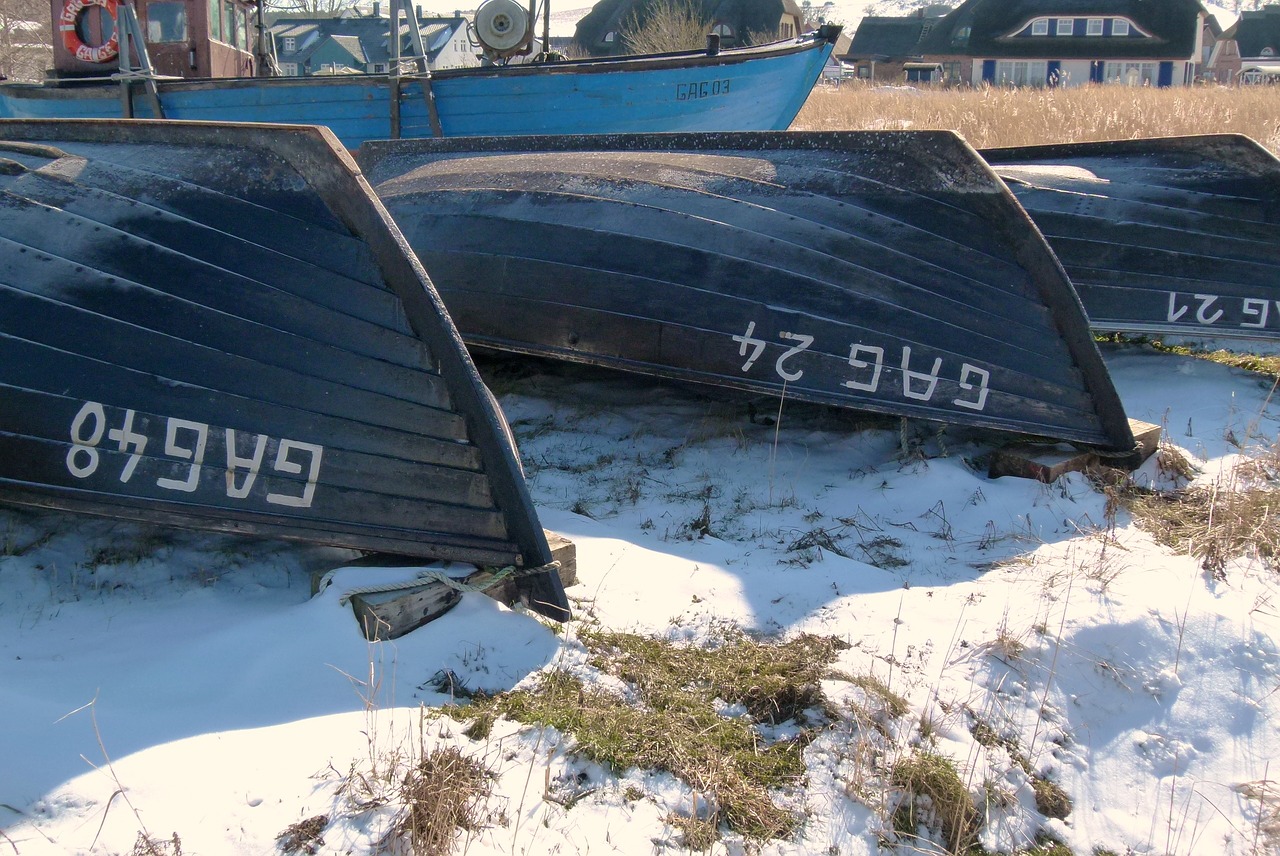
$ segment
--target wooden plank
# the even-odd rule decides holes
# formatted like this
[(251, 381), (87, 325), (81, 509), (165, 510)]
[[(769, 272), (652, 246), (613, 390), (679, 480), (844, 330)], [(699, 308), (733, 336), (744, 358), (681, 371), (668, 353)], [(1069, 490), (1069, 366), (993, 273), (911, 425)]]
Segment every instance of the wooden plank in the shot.
[[(461, 592), (444, 582), (431, 581), (409, 585), (396, 590), (352, 595), (350, 602), (357, 622), (366, 638), (372, 641), (398, 638), (447, 613), (461, 598)], [(547, 531), (546, 535), (554, 560), (559, 563), (558, 573), (562, 586), (567, 587), (577, 583), (576, 545), (557, 533)], [(508, 579), (485, 590), (485, 594), (509, 606), (514, 604), (520, 597), (515, 579)], [(466, 586), (481, 587), (495, 576), (495, 568), (483, 568), (458, 581)], [(313, 577), (313, 591), (322, 575)]]

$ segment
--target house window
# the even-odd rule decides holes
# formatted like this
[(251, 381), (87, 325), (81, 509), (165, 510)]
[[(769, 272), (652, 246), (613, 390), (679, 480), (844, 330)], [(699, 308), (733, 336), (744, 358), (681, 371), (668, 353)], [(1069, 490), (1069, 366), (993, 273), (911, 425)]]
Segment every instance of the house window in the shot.
[(381, 74), (387, 72), (387, 64), (381, 63), (374, 63), (372, 67), (372, 72), (376, 74)]
[(285, 37), (283, 40), (283, 52), (288, 53), (292, 53), (296, 51), (297, 46), (295, 37)]
[(1128, 20), (1115, 19), (1112, 24), (1112, 36), (1128, 36), (1130, 32), (1130, 26)]
[(606, 44), (613, 44), (616, 40), (618, 34), (614, 31), (610, 31), (605, 33), (601, 41)]
[(146, 5), (146, 41), (154, 43), (179, 42), (187, 40), (187, 21), (185, 4), (179, 0), (162, 0), (162, 2), (151, 2)]
[(280, 71), (282, 76), (289, 77), (298, 76), (298, 67), (296, 63), (280, 63)]
[(1037, 19), (1032, 24), (1032, 36), (1043, 36), (1048, 34), (1048, 19)]
[(1261, 51), (1260, 55), (1263, 57), (1272, 57), (1276, 56), (1276, 49), (1271, 46), (1265, 46)]
[(1099, 18), (1089, 18), (1087, 21), (1087, 35), (1092, 36), (1100, 36), (1103, 32), (1103, 19)]
[(720, 36), (722, 41), (728, 41), (734, 38), (732, 26), (726, 23), (716, 23), (711, 28), (711, 32)]
[(1004, 85), (1015, 86), (1042, 86), (1046, 84), (1047, 70), (1047, 61), (1001, 61), (997, 63), (996, 74), (996, 82)]
[(1061, 36), (1072, 36), (1074, 28), (1074, 19), (1070, 18), (1059, 18), (1056, 24), (1056, 35)]
[(1158, 64), (1153, 62), (1106, 62), (1104, 69), (1104, 81), (1109, 83), (1132, 86), (1156, 86), (1157, 80)]

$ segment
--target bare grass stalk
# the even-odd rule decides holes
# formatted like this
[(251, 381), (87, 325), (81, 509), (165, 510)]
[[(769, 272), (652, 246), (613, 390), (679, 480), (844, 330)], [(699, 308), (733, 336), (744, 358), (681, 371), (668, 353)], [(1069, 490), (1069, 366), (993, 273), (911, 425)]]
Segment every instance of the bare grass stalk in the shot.
[(1243, 133), (1275, 153), (1280, 154), (1280, 124), (1276, 118), (1274, 93), (1266, 87), (1134, 87), (1098, 85), (1049, 89), (986, 87), (960, 89), (888, 87), (851, 82), (836, 89), (816, 87), (792, 127), (798, 130), (863, 130), (948, 129), (957, 131), (976, 148), (1090, 141), (1195, 134)]

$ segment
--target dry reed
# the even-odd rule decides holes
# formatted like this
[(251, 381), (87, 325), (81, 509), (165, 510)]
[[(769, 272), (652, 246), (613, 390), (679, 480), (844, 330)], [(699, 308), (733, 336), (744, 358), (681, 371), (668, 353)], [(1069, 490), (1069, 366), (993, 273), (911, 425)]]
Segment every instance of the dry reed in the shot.
[(837, 87), (817, 86), (792, 126), (796, 130), (861, 130), (948, 129), (957, 131), (975, 148), (1213, 133), (1241, 133), (1253, 138), (1271, 151), (1280, 155), (1280, 87), (1135, 88), (1119, 86), (1092, 86), (1052, 89), (1020, 88), (985, 88), (961, 89), (873, 86), (851, 81)]

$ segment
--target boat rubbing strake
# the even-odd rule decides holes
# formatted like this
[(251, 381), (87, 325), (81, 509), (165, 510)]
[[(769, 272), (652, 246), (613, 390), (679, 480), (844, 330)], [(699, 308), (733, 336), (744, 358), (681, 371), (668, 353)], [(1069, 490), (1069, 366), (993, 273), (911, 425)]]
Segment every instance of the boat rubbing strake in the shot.
[[(0, 475), (0, 500), (218, 530), (281, 537), (416, 557), (538, 568), (550, 563), (550, 552), (528, 495), (500, 413), (477, 374), (431, 283), (349, 157), (323, 129), (114, 122), (0, 122)], [(558, 576), (545, 571), (525, 578), (530, 604), (551, 616), (568, 614)]]
[(1093, 327), (1100, 330), (1263, 338), (1280, 338), (1280, 160), (1249, 138), (1235, 134), (996, 149), (981, 152), (1008, 184), (1045, 235), (1076, 285)]
[(968, 145), (951, 132), (843, 132), (609, 136), (370, 143), (357, 153), (366, 174), (427, 268), (465, 338), (472, 343), (818, 402), (947, 422), (985, 426), (1127, 451), (1134, 445), (1126, 417), (1089, 332), (1078, 298), (1050, 250), (1007, 189)]

